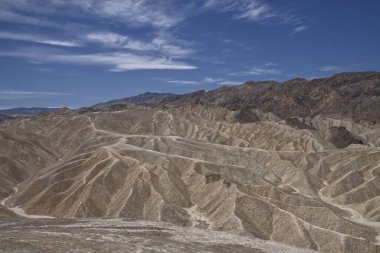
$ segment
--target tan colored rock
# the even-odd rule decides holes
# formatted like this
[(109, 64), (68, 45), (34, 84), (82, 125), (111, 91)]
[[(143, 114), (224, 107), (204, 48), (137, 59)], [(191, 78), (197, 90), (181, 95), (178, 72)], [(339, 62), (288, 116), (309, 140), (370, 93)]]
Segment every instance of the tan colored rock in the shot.
[(180, 226), (206, 228), (212, 230), (220, 230), (325, 252), (379, 252), (380, 214), (379, 196), (380, 192), (379, 170), (380, 152), (379, 147), (368, 145), (352, 145), (339, 149), (323, 137), (322, 130), (292, 128), (285, 123), (267, 118), (261, 121), (243, 124), (237, 123), (234, 117), (237, 112), (228, 111), (224, 109), (197, 105), (187, 106), (172, 106), (164, 110), (129, 105), (127, 110), (111, 112), (93, 112), (82, 114), (56, 114), (21, 120), (0, 128), (0, 172), (5, 176), (1, 177), (0, 192), (3, 198), (9, 197), (2, 205), (17, 214), (26, 217), (30, 215), (50, 216), (60, 218), (114, 218), (118, 217), (169, 222)]

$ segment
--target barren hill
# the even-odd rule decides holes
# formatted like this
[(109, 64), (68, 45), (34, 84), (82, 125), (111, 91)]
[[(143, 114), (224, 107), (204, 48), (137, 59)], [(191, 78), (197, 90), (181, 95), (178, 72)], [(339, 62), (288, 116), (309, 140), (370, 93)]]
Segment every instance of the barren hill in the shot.
[[(363, 126), (348, 118), (336, 119), (320, 116), (304, 119), (296, 118), (291, 124), (273, 114), (251, 109), (247, 111), (232, 111), (219, 107), (200, 105), (168, 105), (166, 109), (125, 104), (119, 111), (75, 113), (67, 110), (20, 120), (0, 128), (0, 182), (1, 216), (11, 220), (18, 217), (31, 218), (123, 218), (167, 222), (181, 226), (223, 231), (325, 252), (379, 252), (380, 234), (380, 168), (379, 129), (377, 125)], [(252, 113), (257, 116), (249, 123), (239, 123), (239, 116)], [(349, 141), (342, 146), (335, 143), (340, 133)], [(0, 228), (0, 234), (8, 236), (8, 231)]]

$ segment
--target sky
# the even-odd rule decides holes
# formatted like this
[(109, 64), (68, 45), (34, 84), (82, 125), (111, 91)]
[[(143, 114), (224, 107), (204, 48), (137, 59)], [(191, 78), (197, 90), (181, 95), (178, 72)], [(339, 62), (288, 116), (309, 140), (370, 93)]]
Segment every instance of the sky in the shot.
[(63, 107), (76, 108), (147, 92), (161, 92), (184, 93), (200, 90), (210, 90), (226, 85), (235, 85), (250, 80), (270, 80), (283, 81), (299, 77), (310, 79), (330, 76), (340, 72), (380, 70), (380, 1), (375, 0), (181, 0), (0, 0), (0, 109), (16, 107)]

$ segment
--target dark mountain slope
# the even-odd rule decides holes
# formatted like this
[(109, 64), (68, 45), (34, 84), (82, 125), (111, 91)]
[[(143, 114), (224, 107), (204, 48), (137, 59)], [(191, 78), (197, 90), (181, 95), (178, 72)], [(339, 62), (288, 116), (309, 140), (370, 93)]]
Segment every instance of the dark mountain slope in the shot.
[(224, 107), (230, 110), (238, 110), (250, 108), (256, 108), (266, 112), (272, 112), (282, 118), (314, 116), (320, 114), (334, 116), (344, 116), (351, 117), (357, 121), (363, 120), (375, 123), (380, 121), (380, 72), (358, 72), (354, 73), (341, 73), (329, 78), (309, 80), (299, 78), (280, 83), (274, 81), (256, 82), (250, 81), (238, 86), (222, 87), (208, 92), (200, 91), (183, 95), (152, 93), (146, 93), (141, 95), (123, 99), (120, 101), (155, 106), (159, 105), (191, 103), (220, 106)]

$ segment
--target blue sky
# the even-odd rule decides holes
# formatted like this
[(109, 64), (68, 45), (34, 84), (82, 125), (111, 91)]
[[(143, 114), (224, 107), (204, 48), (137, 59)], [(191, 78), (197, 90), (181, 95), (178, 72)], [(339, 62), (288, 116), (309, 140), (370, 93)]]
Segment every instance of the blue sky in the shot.
[(249, 80), (272, 80), (283, 81), (297, 77), (312, 78), (330, 76), (337, 72), (354, 71), (380, 70), (380, 1), (373, 0), (202, 0), (7, 0), (0, 0), (0, 109), (22, 106), (70, 107), (74, 108), (147, 92), (166, 92), (183, 93), (202, 89), (209, 90), (225, 85), (233, 85)]

